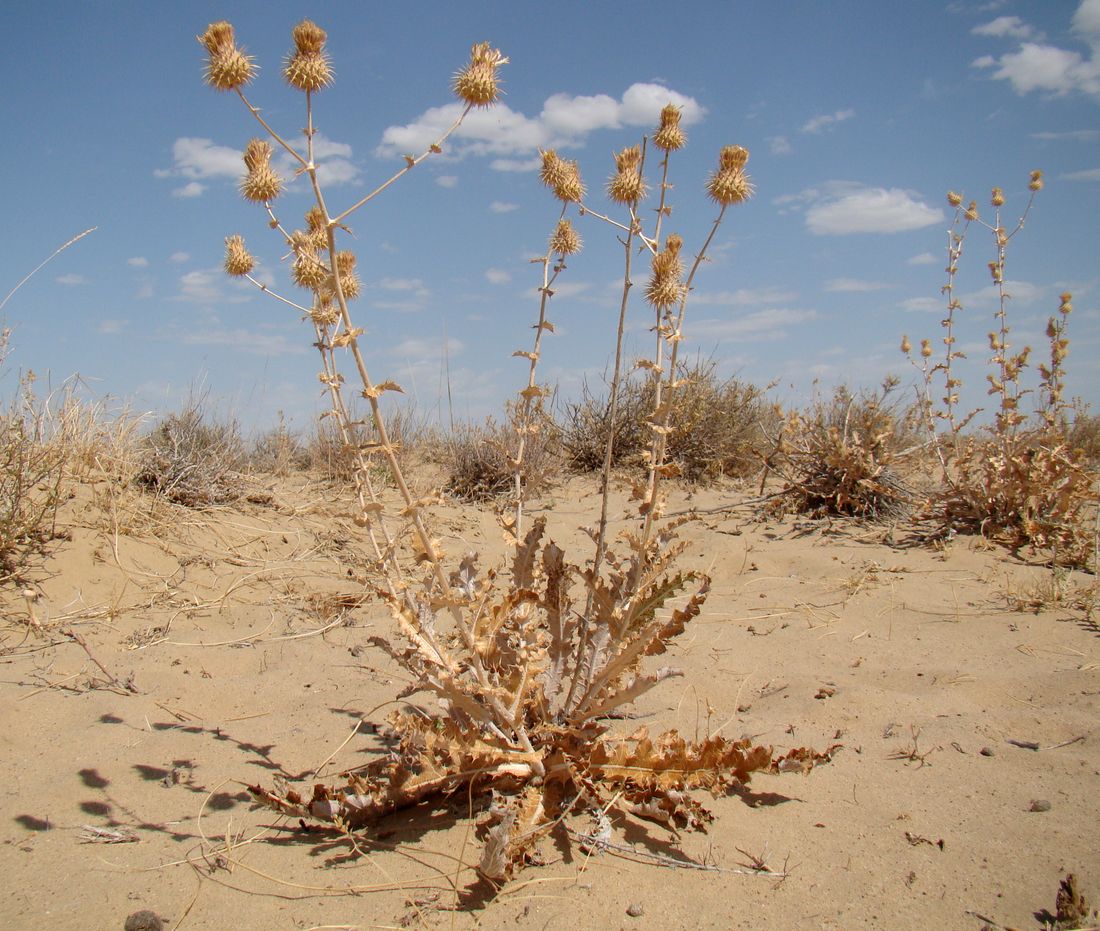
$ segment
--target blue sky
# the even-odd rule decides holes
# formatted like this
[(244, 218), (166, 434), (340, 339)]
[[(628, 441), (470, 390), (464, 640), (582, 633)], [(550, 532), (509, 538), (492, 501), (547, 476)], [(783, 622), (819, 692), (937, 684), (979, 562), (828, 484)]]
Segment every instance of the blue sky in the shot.
[[(669, 99), (683, 106), (689, 146), (673, 158), (673, 230), (698, 247), (714, 214), (702, 188), (723, 144), (746, 145), (757, 195), (728, 215), (687, 312), (688, 349), (716, 360), (720, 372), (775, 386), (779, 401), (805, 400), (818, 385), (875, 386), (888, 371), (913, 381), (897, 344), (940, 335), (949, 188), (977, 199), (987, 217), (990, 186), (1004, 187), (1008, 213), (1024, 206), (1029, 170), (1043, 168), (1046, 186), (1008, 258), (1013, 342), (1044, 349), (1042, 332), (1064, 289), (1075, 293), (1068, 393), (1100, 402), (1100, 1), (975, 2), (576, 3), (255, 3), (45, 2), (0, 8), (4, 188), (0, 297), (63, 241), (91, 226), (99, 227), (27, 282), (0, 314), (14, 332), (0, 392), (10, 397), (17, 371), (31, 369), (54, 385), (79, 372), (92, 394), (132, 401), (136, 410), (171, 410), (197, 385), (249, 427), (271, 424), (280, 410), (305, 429), (320, 406), (311, 329), (281, 304), (222, 275), (223, 236), (240, 232), (261, 261), (261, 277), (290, 295), (280, 244), (259, 210), (236, 195), (240, 151), (258, 129), (236, 97), (204, 87), (198, 35), (211, 20), (227, 18), (262, 69), (248, 95), (280, 130), (292, 135), (304, 124), (302, 97), (279, 77), (293, 25), (307, 15), (326, 29), (337, 82), (316, 98), (330, 206), (342, 209), (390, 174), (452, 104), (450, 80), (475, 42), (487, 40), (508, 55), (504, 105), (486, 114), (351, 221), (364, 292), (356, 307), (374, 380), (394, 379), (429, 417), (445, 414), (444, 345), (457, 417), (493, 414), (526, 379), (526, 363), (510, 354), (529, 345), (539, 256), (557, 219), (557, 205), (536, 179), (539, 146), (578, 160), (597, 210), (615, 150), (639, 140)], [(544, 346), (542, 375), (568, 397), (607, 366), (621, 280), (621, 250), (612, 231), (589, 218), (577, 222), (587, 247), (571, 261), (551, 306), (557, 333)], [(971, 234), (958, 287), (964, 306), (960, 344), (971, 356), (966, 398), (980, 404), (991, 314), (988, 239)], [(650, 315), (638, 287), (631, 315), (631, 352), (646, 352)], [(301, 182), (279, 198), (278, 210), (295, 222), (310, 204)]]

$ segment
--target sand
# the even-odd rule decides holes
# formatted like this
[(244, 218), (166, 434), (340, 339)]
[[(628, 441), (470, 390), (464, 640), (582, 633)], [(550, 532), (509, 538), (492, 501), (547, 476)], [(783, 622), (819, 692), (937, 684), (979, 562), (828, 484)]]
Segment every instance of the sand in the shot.
[[(685, 529), (687, 566), (711, 572), (714, 582), (705, 610), (670, 651), (685, 675), (648, 694), (621, 728), (751, 737), (776, 748), (843, 746), (810, 775), (757, 776), (744, 792), (708, 802), (717, 818), (706, 833), (674, 833), (656, 824), (618, 819), (610, 850), (592, 854), (559, 841), (542, 844), (540, 858), (493, 898), (480, 894), (471, 868), (479, 852), (467, 799), (389, 819), (353, 848), (340, 834), (284, 822), (251, 804), (246, 784), (312, 783), (369, 760), (405, 676), (368, 638), (394, 632), (387, 610), (366, 594), (366, 546), (330, 487), (304, 476), (257, 480), (252, 501), (198, 512), (101, 484), (76, 486), (58, 525), (71, 533), (29, 574), (36, 629), (18, 587), (1, 591), (0, 654), (2, 818), (0, 928), (117, 929), (143, 908), (182, 929), (431, 927), (540, 928), (923, 928), (1042, 927), (1064, 873), (1073, 872), (1089, 900), (1100, 900), (1100, 629), (1077, 592), (1096, 591), (1093, 576), (1067, 573), (1060, 604), (1042, 596), (1053, 576), (979, 540), (960, 537), (938, 548), (905, 546), (903, 527), (764, 519), (735, 486), (674, 494), (671, 507), (711, 511)], [(588, 557), (578, 528), (595, 513), (595, 481), (571, 478), (535, 506), (572, 559)], [(435, 521), (448, 552), (481, 551), (483, 566), (499, 562), (504, 548), (490, 509), (446, 506)], [(1018, 611), (1032, 597), (1047, 605)]]

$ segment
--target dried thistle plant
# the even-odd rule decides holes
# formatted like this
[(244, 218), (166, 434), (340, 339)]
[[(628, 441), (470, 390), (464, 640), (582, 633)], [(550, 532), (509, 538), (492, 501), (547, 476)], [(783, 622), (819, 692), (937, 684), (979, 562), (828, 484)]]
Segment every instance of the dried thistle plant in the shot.
[[(364, 332), (354, 326), (348, 303), (360, 289), (353, 256), (336, 245), (349, 217), (440, 147), (471, 109), (489, 106), (501, 95), (497, 70), (508, 60), (486, 42), (473, 46), (469, 63), (454, 77), (453, 90), (467, 106), (451, 128), (394, 176), (339, 214), (328, 209), (313, 160), (313, 94), (332, 83), (323, 30), (307, 21), (297, 26), (284, 77), (306, 96), (305, 152), (299, 152), (270, 126), (241, 91), (254, 72), (250, 59), (236, 48), (229, 24), (214, 24), (200, 39), (209, 52), (208, 84), (236, 92), (275, 144), (289, 152), (314, 192), (316, 202), (299, 229), (287, 229), (272, 203), (280, 188), (267, 176), (245, 185), (287, 245), (291, 279), (311, 295), (305, 304), (274, 295), (310, 320), (322, 360), (321, 383), (332, 404), (328, 416), (354, 454), (357, 521), (367, 528), (382, 596), (391, 609), (401, 641), (384, 636), (374, 640), (413, 676), (401, 699), (426, 692), (436, 703), (391, 714), (391, 750), (362, 769), (345, 773), (340, 786), (315, 785), (310, 796), (252, 785), (254, 798), (282, 814), (319, 819), (351, 831), (397, 810), (460, 790), (492, 797), (479, 872), (497, 882), (521, 868), (531, 847), (571, 812), (617, 810), (679, 826), (701, 827), (711, 816), (689, 791), (702, 788), (716, 793), (744, 782), (756, 771), (806, 769), (827, 756), (800, 749), (775, 762), (770, 748), (714, 737), (690, 742), (673, 731), (652, 739), (644, 730), (627, 737), (610, 736), (608, 718), (664, 680), (681, 674), (674, 666), (649, 666), (701, 610), (709, 586), (706, 576), (674, 568), (685, 545), (676, 541), (677, 522), (662, 524), (659, 481), (668, 471), (664, 460), (684, 314), (690, 286), (727, 208), (752, 194), (743, 168), (748, 152), (735, 146), (726, 149), (707, 189), (721, 210), (685, 278), (679, 236), (660, 237), (666, 204), (668, 156), (685, 142), (675, 109), (666, 108), (657, 133), (665, 155), (655, 229), (647, 234), (637, 206), (645, 194), (645, 142), (620, 152), (608, 194), (627, 214), (624, 222), (591, 211), (576, 163), (544, 151), (541, 178), (563, 205), (542, 265), (539, 312), (532, 349), (516, 352), (529, 361), (528, 378), (512, 410), (518, 443), (510, 459), (516, 508), (505, 524), (515, 545), (506, 571), (480, 571), (474, 554), (450, 565), (427, 523), (438, 494), (412, 495), (379, 401), (400, 386), (370, 378), (360, 347)], [(653, 267), (658, 357), (645, 363), (659, 388), (647, 425), (652, 436), (646, 482), (639, 488), (641, 527), (623, 534), (621, 553), (606, 542), (608, 467), (604, 471), (602, 511), (591, 562), (570, 564), (561, 548), (547, 539), (543, 520), (523, 527), (523, 501), (531, 438), (539, 428), (545, 391), (535, 380), (554, 282), (581, 243), (566, 212), (570, 206), (624, 234), (624, 287), (617, 334), (613, 398), (620, 378), (631, 265), (636, 247), (648, 252)], [(360, 393), (369, 405), (373, 440), (359, 441), (336, 351), (346, 349)], [(372, 456), (386, 463), (403, 505), (395, 514), (379, 499), (370, 470)], [(229, 237), (226, 270), (252, 281), (252, 262), (241, 238)], [(252, 143), (246, 153), (250, 177), (270, 164), (266, 148)]]
[[(1024, 382), (1032, 347), (1015, 348), (1011, 342), (1007, 264), (1008, 245), (1023, 229), (1037, 194), (1043, 187), (1042, 171), (1030, 172), (1027, 202), (1011, 229), (1001, 214), (1007, 200), (1002, 189), (994, 186), (989, 199), (994, 212), (992, 223), (982, 219), (975, 200), (963, 207), (964, 198), (953, 190), (946, 197), (956, 213), (948, 237), (948, 278), (943, 290), (948, 302), (943, 325), (945, 353), (941, 361), (933, 362), (930, 341), (922, 340), (919, 363), (913, 357), (909, 337), (903, 338), (902, 349), (922, 375), (919, 402), (926, 428), (941, 465), (942, 487), (931, 502), (938, 535), (947, 530), (978, 533), (1005, 543), (1017, 552), (1025, 548), (1042, 552), (1053, 564), (1086, 568), (1095, 556), (1095, 535), (1092, 525), (1097, 503), (1093, 489), (1096, 478), (1083, 452), (1069, 442), (1068, 404), (1064, 400), (1065, 361), (1069, 350), (1067, 327), (1073, 296), (1062, 293), (1057, 316), (1050, 316), (1046, 333), (1050, 349), (1050, 362), (1039, 366), (1038, 403), (1031, 417), (1021, 403), (1037, 390)], [(956, 293), (956, 278), (968, 230), (974, 223), (988, 231), (994, 242), (994, 259), (987, 264), (996, 295), (995, 327), (988, 335), (990, 351), (987, 394), (997, 400), (992, 422), (985, 435), (964, 432), (982, 409), (960, 413), (958, 362), (966, 356), (956, 348), (958, 317), (963, 307)], [(944, 387), (941, 407), (933, 399), (933, 380), (942, 374)], [(939, 431), (938, 423), (946, 423), (946, 432)]]

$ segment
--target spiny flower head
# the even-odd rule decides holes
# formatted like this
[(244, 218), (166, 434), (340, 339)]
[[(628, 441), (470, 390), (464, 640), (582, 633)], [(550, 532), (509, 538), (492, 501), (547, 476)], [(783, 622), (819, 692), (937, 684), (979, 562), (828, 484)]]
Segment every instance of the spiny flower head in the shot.
[(320, 90), (332, 83), (333, 75), (328, 57), (323, 50), (327, 35), (325, 31), (310, 20), (306, 19), (295, 26), (291, 33), (296, 49), (288, 55), (284, 68), (284, 76), (288, 83), (299, 90), (313, 92)]
[(907, 335), (903, 335), (900, 347), (901, 351), (908, 356), (912, 349), (912, 345)]
[(576, 254), (581, 250), (582, 242), (580, 237), (572, 223), (569, 219), (563, 219), (558, 222), (557, 227), (550, 241), (550, 252), (564, 256)]
[(454, 93), (462, 100), (476, 107), (487, 107), (495, 103), (501, 93), (497, 71), (500, 66), (508, 63), (508, 59), (497, 49), (493, 49), (488, 41), (472, 45), (470, 61), (463, 69), (456, 73), (452, 85)]
[(754, 188), (749, 178), (743, 170), (749, 156), (749, 151), (740, 145), (725, 146), (720, 152), (719, 167), (709, 178), (707, 184), (708, 193), (713, 200), (723, 207), (743, 202), (752, 196)]
[(259, 203), (266, 203), (275, 199), (281, 191), (281, 180), (271, 167), (270, 162), (273, 151), (271, 145), (265, 140), (254, 138), (246, 146), (243, 157), (247, 172), (240, 185), (242, 196), (249, 201)]
[(233, 90), (245, 85), (253, 78), (255, 70), (252, 58), (236, 47), (233, 26), (228, 21), (219, 21), (209, 25), (204, 33), (196, 38), (207, 49), (208, 57), (204, 78), (205, 82), (217, 90)]
[(997, 207), (1003, 206), (1005, 200), (1003, 192), (1000, 187), (993, 187), (991, 194), (991, 202), (992, 206)]
[(930, 340), (926, 339), (921, 339), (921, 356), (924, 358), (929, 358), (933, 352)]
[(1042, 171), (1040, 170), (1034, 170), (1030, 173), (1029, 190), (1033, 192), (1038, 192), (1043, 188)]
[(326, 249), (328, 245), (327, 225), (324, 211), (318, 206), (314, 206), (304, 215), (307, 227), (306, 239), (311, 247), (319, 252)]
[(948, 203), (953, 207), (959, 207), (962, 202), (962, 196), (954, 191), (949, 191), (947, 195)]
[(685, 145), (687, 140), (686, 135), (680, 126), (681, 112), (680, 108), (670, 103), (661, 110), (660, 125), (653, 137), (653, 141), (656, 146), (664, 151), (668, 152), (680, 149)]
[(291, 278), (298, 286), (316, 291), (324, 283), (329, 274), (329, 267), (321, 261), (317, 254), (308, 249), (301, 249), (296, 255), (291, 267)]
[(1072, 294), (1069, 292), (1063, 292), (1060, 296), (1061, 303), (1058, 311), (1064, 316), (1066, 316), (1072, 312)]
[(585, 191), (577, 162), (560, 158), (554, 149), (540, 151), (542, 165), (540, 172), (540, 181), (551, 189), (556, 197), (566, 203), (579, 202), (583, 199)]
[(609, 199), (616, 203), (627, 204), (636, 203), (646, 196), (646, 188), (640, 172), (641, 156), (640, 146), (627, 147), (615, 155), (617, 171), (608, 181), (607, 192)]
[(240, 235), (233, 235), (225, 239), (226, 251), (224, 262), (224, 267), (228, 275), (238, 277), (250, 274), (254, 267), (254, 259), (248, 252)]
[(683, 266), (679, 255), (683, 239), (674, 233), (666, 238), (665, 248), (654, 256), (651, 265), (651, 277), (646, 289), (646, 300), (658, 310), (665, 310), (679, 303), (684, 293), (684, 287), (681, 281)]

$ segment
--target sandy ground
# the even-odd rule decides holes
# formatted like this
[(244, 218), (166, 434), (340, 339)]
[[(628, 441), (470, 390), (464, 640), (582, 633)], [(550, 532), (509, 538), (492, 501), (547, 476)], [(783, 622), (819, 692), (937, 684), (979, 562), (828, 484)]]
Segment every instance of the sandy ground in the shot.
[[(32, 575), (37, 631), (17, 590), (0, 591), (0, 694), (3, 704), (0, 928), (121, 929), (130, 913), (149, 908), (171, 928), (239, 929), (411, 927), (632, 928), (923, 928), (1042, 927), (1064, 873), (1073, 872), (1095, 905), (1100, 889), (1100, 627), (1072, 597), (1032, 613), (1010, 604), (1049, 584), (1051, 575), (973, 540), (957, 539), (942, 549), (901, 547), (901, 529), (761, 519), (753, 506), (714, 511), (686, 529), (688, 566), (709, 570), (715, 582), (704, 611), (671, 651), (686, 675), (649, 694), (636, 710), (650, 729), (749, 736), (775, 747), (844, 745), (831, 762), (807, 775), (757, 776), (746, 792), (713, 801), (715, 821), (707, 833), (674, 834), (654, 824), (618, 822), (613, 850), (597, 855), (546, 842), (541, 858), (491, 900), (477, 893), (471, 868), (479, 850), (466, 799), (387, 821), (355, 851), (340, 835), (286, 823), (250, 805), (246, 783), (311, 782), (365, 762), (380, 746), (372, 728), (384, 721), (405, 678), (367, 638), (393, 631), (387, 612), (375, 600), (363, 604), (364, 545), (327, 488), (300, 476), (266, 483), (267, 500), (199, 513), (101, 486), (78, 488), (60, 523), (72, 533)], [(540, 504), (555, 538), (575, 560), (588, 557), (577, 528), (595, 511), (595, 482), (571, 479)], [(444, 507), (437, 521), (449, 553), (481, 550), (483, 566), (498, 561), (504, 549), (490, 512)], [(718, 488), (675, 499), (671, 508), (715, 509), (737, 501), (736, 489)], [(1092, 576), (1069, 574), (1067, 590), (1096, 588)], [(667, 865), (688, 859), (707, 869)]]

